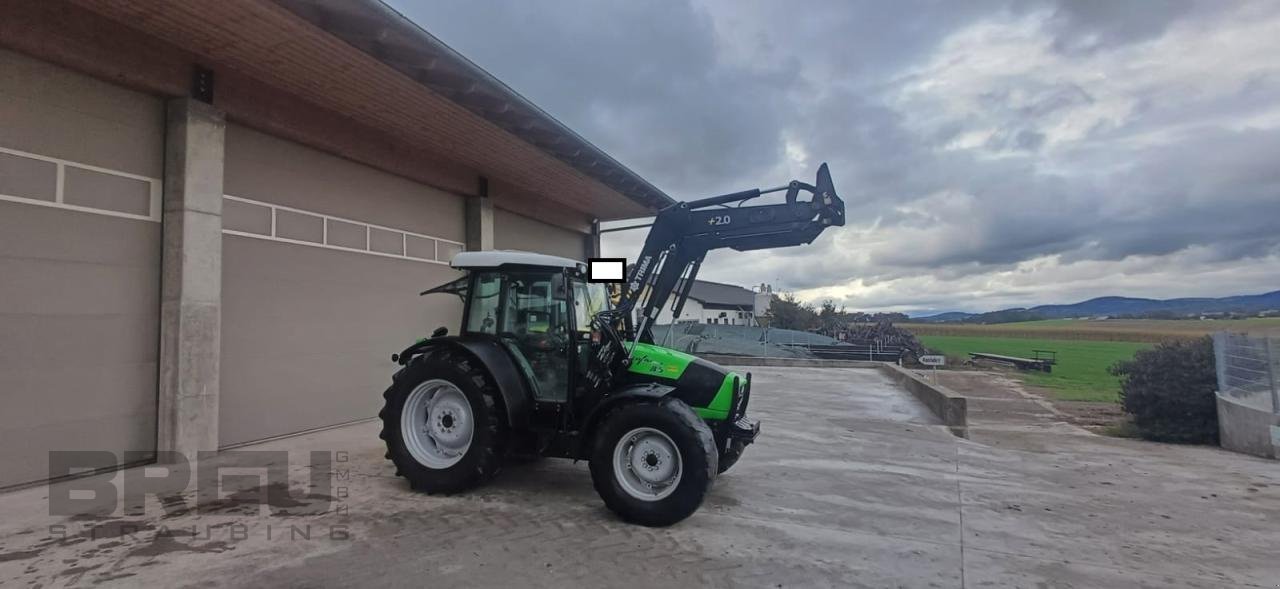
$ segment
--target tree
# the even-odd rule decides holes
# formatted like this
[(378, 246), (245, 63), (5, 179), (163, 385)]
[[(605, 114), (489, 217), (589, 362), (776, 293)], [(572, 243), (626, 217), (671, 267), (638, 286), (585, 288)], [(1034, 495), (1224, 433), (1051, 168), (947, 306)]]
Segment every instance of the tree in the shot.
[(815, 327), (818, 322), (818, 317), (812, 305), (799, 302), (792, 293), (786, 293), (780, 297), (776, 294), (772, 296), (769, 310), (766, 315), (769, 327), (786, 329), (805, 330)]
[(876, 313), (871, 316), (872, 321), (878, 323), (908, 322), (909, 318), (905, 313), (897, 312), (889, 312), (887, 313)]
[(832, 300), (824, 300), (817, 314), (817, 319), (818, 327), (822, 333), (833, 337), (839, 329), (843, 328), (847, 320), (844, 306), (837, 310)]

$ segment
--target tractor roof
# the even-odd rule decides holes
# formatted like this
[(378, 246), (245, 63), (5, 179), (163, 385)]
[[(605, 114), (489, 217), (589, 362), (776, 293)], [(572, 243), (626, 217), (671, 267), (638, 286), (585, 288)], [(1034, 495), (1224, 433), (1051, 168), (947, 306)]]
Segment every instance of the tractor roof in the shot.
[(583, 262), (563, 257), (530, 252), (511, 250), (486, 250), (461, 252), (455, 255), (451, 262), (451, 266), (459, 269), (494, 268), (507, 265), (536, 266), (558, 268), (577, 268), (585, 271), (585, 266)]

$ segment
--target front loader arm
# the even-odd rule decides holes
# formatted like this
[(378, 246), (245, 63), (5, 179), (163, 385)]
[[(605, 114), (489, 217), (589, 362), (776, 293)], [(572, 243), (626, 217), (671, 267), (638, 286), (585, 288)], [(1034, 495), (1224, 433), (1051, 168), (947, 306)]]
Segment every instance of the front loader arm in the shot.
[[(651, 328), (670, 296), (683, 278), (683, 285), (673, 306), (674, 314), (679, 315), (705, 255), (711, 250), (725, 248), (743, 251), (795, 246), (810, 243), (829, 226), (844, 226), (844, 204), (835, 191), (826, 163), (820, 165), (815, 185), (794, 181), (785, 186), (765, 190), (755, 189), (670, 206), (658, 212), (640, 255), (630, 267), (618, 308), (630, 323), (632, 310), (637, 310), (633, 334), (637, 340), (652, 341)], [(786, 201), (781, 204), (746, 206), (745, 202), (763, 195), (786, 190)], [(801, 190), (812, 195), (809, 200), (798, 200)]]

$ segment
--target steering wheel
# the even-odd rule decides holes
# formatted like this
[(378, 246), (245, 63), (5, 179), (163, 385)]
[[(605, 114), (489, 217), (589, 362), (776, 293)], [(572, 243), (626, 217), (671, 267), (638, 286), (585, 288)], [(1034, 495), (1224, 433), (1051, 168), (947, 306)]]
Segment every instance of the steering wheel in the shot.
[(501, 332), (499, 336), (515, 340), (521, 348), (532, 351), (543, 352), (560, 352), (566, 349), (567, 339), (562, 335), (554, 333), (532, 332), (522, 330), (518, 332)]
[(523, 336), (524, 340), (529, 347), (544, 352), (559, 352), (564, 350), (566, 342), (565, 338), (559, 335), (552, 333), (530, 333)]

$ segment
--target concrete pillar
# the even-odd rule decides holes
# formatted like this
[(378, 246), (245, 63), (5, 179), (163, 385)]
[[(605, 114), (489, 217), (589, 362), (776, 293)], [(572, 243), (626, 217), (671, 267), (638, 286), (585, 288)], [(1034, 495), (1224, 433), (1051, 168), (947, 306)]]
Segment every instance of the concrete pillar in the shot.
[(194, 461), (197, 452), (217, 450), (219, 425), (220, 315), (222, 236), (222, 209), (225, 121), (223, 113), (202, 102), (184, 98), (170, 100), (167, 106), (167, 122), (162, 223), (163, 236), (157, 444), (161, 456), (174, 451)]
[(467, 251), (494, 250), (494, 214), (492, 198), (487, 196), (467, 196), (465, 207), (465, 242)]
[(602, 256), (601, 247), (600, 220), (592, 220), (590, 233), (585, 236), (585, 252), (587, 258), (596, 258)]

